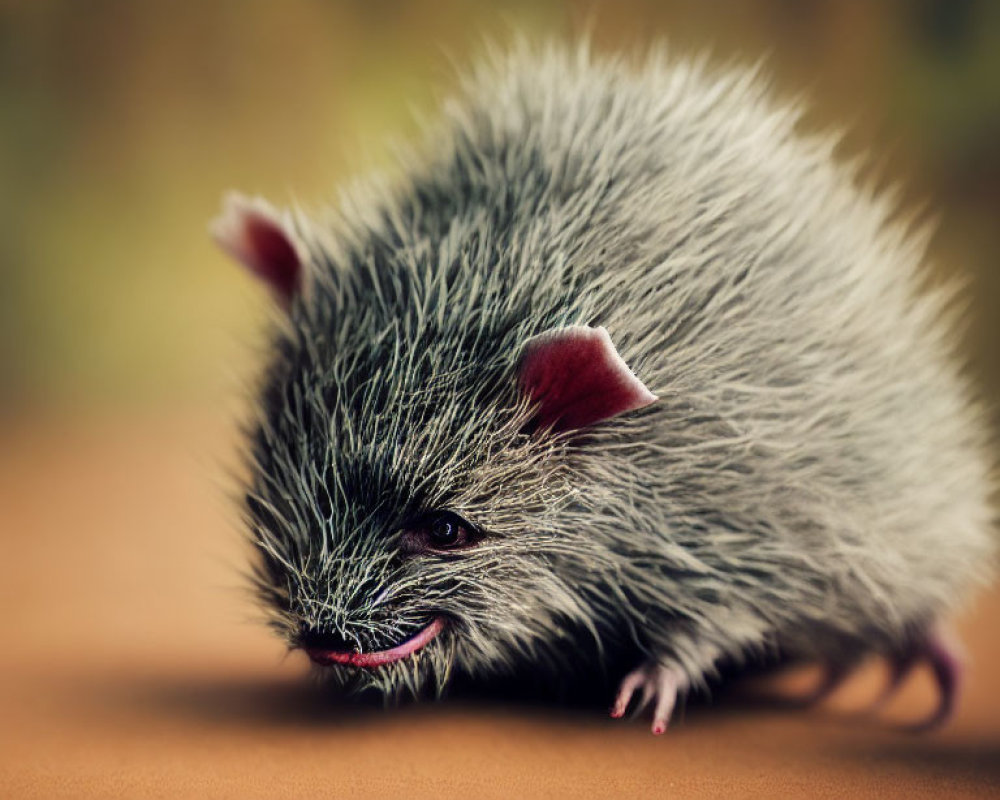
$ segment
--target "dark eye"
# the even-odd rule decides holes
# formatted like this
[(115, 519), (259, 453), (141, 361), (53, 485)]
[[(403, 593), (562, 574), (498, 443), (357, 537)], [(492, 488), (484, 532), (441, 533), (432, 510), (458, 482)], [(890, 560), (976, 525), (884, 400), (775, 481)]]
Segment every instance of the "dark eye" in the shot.
[(449, 547), (457, 545), (465, 538), (466, 532), (463, 526), (449, 515), (443, 515), (433, 520), (430, 525), (429, 532), (430, 539), (435, 546), (442, 547)]
[(428, 547), (439, 550), (462, 548), (474, 543), (477, 538), (477, 533), (472, 525), (453, 512), (441, 512), (427, 517), (420, 526), (425, 540)]

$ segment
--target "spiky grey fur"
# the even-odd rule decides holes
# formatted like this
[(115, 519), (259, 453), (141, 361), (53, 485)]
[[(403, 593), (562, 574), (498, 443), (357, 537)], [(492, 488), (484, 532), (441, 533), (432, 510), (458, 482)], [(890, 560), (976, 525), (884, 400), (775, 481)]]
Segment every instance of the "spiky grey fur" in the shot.
[[(755, 71), (721, 71), (655, 54), (637, 66), (591, 57), (585, 48), (520, 49), (483, 61), (392, 182), (370, 181), (346, 195), (340, 211), (321, 221), (298, 217), (297, 231), (309, 253), (309, 281), (278, 334), (255, 433), (248, 517), (261, 553), (258, 584), (277, 625), (292, 642), (303, 625), (337, 632), (363, 649), (390, 648), (439, 613), (452, 624), (417, 655), (380, 669), (329, 669), (338, 680), (392, 694), (444, 686), (455, 670), (481, 677), (516, 668), (569, 668), (583, 631), (601, 651), (624, 639), (699, 685), (720, 659), (773, 650), (809, 657), (893, 651), (949, 609), (989, 572), (993, 544), (984, 422), (955, 363), (946, 291), (921, 291), (926, 232), (896, 221), (891, 201), (855, 186), (853, 171), (832, 161), (833, 138), (799, 135), (796, 108), (775, 101)], [(522, 432), (530, 411), (516, 389), (516, 366), (524, 342), (543, 331), (570, 324), (605, 325), (624, 360), (660, 401), (572, 436)], [(453, 556), (400, 557), (396, 549), (400, 525), (418, 511), (453, 509), (488, 533), (480, 546)]]

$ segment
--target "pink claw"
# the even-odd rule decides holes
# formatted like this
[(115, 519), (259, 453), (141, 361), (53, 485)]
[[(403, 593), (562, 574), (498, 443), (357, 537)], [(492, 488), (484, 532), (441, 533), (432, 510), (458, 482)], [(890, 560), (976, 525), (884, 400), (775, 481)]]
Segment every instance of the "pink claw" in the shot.
[(938, 628), (931, 631), (923, 640), (919, 640), (910, 648), (889, 658), (889, 675), (886, 685), (868, 710), (870, 714), (879, 711), (895, 694), (915, 668), (922, 662), (930, 666), (939, 694), (938, 705), (927, 718), (907, 726), (909, 730), (916, 732), (928, 731), (941, 725), (948, 721), (956, 708), (964, 670), (962, 649), (955, 636), (949, 630)]
[(939, 692), (939, 702), (933, 713), (925, 719), (910, 726), (909, 729), (915, 732), (924, 732), (940, 726), (950, 719), (955, 710), (964, 672), (962, 649), (955, 636), (948, 631), (941, 629), (935, 629), (917, 650), (915, 660), (925, 661), (932, 670)]
[[(939, 693), (938, 705), (927, 718), (907, 727), (914, 731), (927, 731), (945, 723), (955, 711), (963, 673), (962, 649), (953, 635), (942, 629), (935, 629), (910, 647), (889, 656), (889, 673), (887, 683), (865, 713), (873, 714), (879, 712), (902, 686), (906, 679), (921, 662), (926, 663), (932, 671)], [(791, 701), (797, 706), (809, 706), (823, 701), (839, 688), (852, 672), (854, 663), (830, 661), (824, 665), (824, 674), (816, 688), (804, 696)]]
[(635, 712), (639, 713), (655, 698), (652, 726), (651, 730), (654, 735), (663, 734), (668, 726), (679, 692), (688, 687), (686, 677), (676, 669), (654, 663), (647, 663), (627, 674), (621, 683), (610, 713), (613, 718), (621, 718), (625, 713), (637, 689), (642, 689), (642, 695)]
[(937, 727), (948, 721), (955, 710), (964, 670), (962, 649), (954, 635), (947, 630), (938, 628), (933, 630), (923, 639), (916, 642), (913, 646), (890, 657), (889, 662), (889, 675), (886, 685), (868, 709), (868, 713), (875, 713), (881, 710), (900, 688), (911, 673), (922, 662), (930, 666), (939, 694), (938, 704), (927, 718), (907, 726), (908, 731), (925, 732)]

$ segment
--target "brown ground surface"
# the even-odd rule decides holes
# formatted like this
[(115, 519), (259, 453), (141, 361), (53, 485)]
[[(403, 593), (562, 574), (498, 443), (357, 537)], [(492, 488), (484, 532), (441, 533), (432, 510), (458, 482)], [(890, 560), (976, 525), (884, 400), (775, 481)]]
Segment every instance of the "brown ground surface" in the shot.
[(343, 795), (611, 797), (1000, 797), (1000, 644), (997, 633), (1000, 592), (987, 593), (959, 622), (973, 665), (957, 719), (944, 730), (920, 737), (898, 731), (889, 722), (918, 716), (934, 702), (927, 675), (916, 675), (877, 722), (852, 714), (877, 692), (880, 672), (872, 665), (821, 709), (796, 713), (765, 704), (725, 702), (692, 708), (665, 737), (651, 737), (644, 723), (617, 723), (587, 711), (491, 706), (433, 705), (381, 713), (332, 707), (302, 681), (307, 667), (299, 656), (285, 657), (281, 646), (251, 620), (252, 606), (241, 593), (237, 571), (242, 561), (235, 519), (219, 486), (217, 457), (230, 447), (213, 422), (176, 417), (7, 423), (0, 432), (0, 580), (0, 797), (198, 797), (281, 798)]

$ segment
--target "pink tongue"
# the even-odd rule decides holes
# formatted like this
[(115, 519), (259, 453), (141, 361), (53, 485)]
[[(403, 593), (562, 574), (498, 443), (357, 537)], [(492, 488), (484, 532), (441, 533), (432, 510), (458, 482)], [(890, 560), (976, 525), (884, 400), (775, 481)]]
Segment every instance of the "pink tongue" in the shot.
[(388, 650), (362, 653), (307, 648), (307, 653), (312, 660), (320, 665), (341, 664), (367, 668), (376, 667), (402, 659), (421, 649), (440, 633), (444, 627), (444, 620), (439, 617), (413, 637), (399, 645)]

